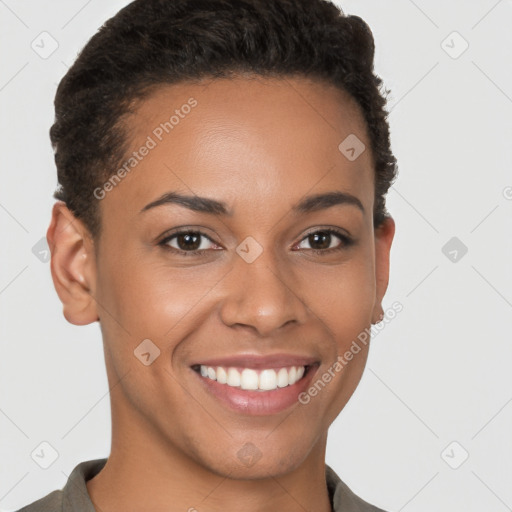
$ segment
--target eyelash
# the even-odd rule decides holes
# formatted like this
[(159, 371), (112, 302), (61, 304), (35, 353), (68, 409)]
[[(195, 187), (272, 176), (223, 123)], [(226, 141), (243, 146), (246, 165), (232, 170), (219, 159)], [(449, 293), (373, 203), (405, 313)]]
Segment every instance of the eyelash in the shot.
[[(342, 242), (340, 246), (326, 249), (309, 249), (310, 252), (322, 256), (345, 249), (354, 244), (354, 240), (342, 232), (331, 228), (327, 228), (310, 232), (300, 240), (299, 245), (310, 236), (319, 233), (334, 235), (339, 238)], [(158, 245), (171, 252), (185, 256), (194, 256), (203, 257), (207, 255), (207, 250), (202, 250), (184, 251), (168, 245), (169, 241), (178, 236), (184, 234), (194, 234), (202, 236), (208, 239), (210, 242), (215, 243), (208, 235), (200, 231), (187, 229), (187, 230), (178, 231), (166, 237), (158, 243)]]

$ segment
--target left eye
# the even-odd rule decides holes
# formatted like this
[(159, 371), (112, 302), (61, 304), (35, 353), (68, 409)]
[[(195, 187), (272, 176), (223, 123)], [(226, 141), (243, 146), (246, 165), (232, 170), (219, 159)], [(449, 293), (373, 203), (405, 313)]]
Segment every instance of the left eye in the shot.
[[(317, 246), (310, 249), (317, 252), (329, 252), (332, 250), (339, 250), (351, 244), (351, 240), (347, 235), (332, 229), (326, 229), (324, 230), (319, 230), (311, 233), (304, 238), (301, 243), (307, 242), (310, 244)], [(342, 242), (333, 246), (331, 242), (335, 242), (334, 237), (338, 238)]]

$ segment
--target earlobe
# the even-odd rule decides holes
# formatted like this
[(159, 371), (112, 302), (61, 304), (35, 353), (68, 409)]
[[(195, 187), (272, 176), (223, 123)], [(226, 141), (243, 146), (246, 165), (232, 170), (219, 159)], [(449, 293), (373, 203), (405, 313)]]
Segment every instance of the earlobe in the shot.
[(53, 205), (51, 222), (46, 234), (51, 253), (51, 273), (56, 291), (63, 305), (63, 313), (66, 320), (75, 325), (85, 325), (98, 320), (98, 312), (94, 298), (95, 292), (95, 259), (93, 241), (87, 229), (82, 222), (73, 215), (64, 202), (60, 201)]
[(384, 312), (381, 304), (379, 301), (379, 304), (375, 306), (372, 316), (371, 324), (376, 324), (380, 322), (384, 317)]
[(390, 257), (390, 251), (395, 232), (395, 223), (393, 218), (389, 216), (384, 221), (375, 231), (375, 267), (376, 289), (375, 305), (372, 315), (372, 323), (377, 323), (383, 319), (384, 313), (382, 306), (382, 300), (387, 290), (389, 279)]

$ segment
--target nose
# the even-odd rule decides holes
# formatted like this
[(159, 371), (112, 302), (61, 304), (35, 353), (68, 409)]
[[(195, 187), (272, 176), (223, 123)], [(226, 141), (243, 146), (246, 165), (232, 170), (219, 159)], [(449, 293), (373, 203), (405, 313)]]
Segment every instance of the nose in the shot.
[(253, 330), (262, 337), (272, 336), (275, 331), (293, 324), (299, 325), (307, 321), (308, 309), (298, 293), (297, 282), (292, 271), (286, 261), (277, 263), (270, 250), (264, 250), (260, 256), (253, 262), (249, 263), (239, 256), (235, 255), (232, 269), (224, 281), (225, 293), (220, 310), (221, 318), (225, 325), (238, 328), (244, 326)]

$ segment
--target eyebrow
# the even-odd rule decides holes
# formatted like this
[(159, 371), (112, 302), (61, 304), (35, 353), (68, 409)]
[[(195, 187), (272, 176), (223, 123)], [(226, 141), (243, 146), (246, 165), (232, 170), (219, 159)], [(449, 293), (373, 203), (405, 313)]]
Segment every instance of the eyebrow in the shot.
[[(163, 194), (162, 196), (143, 207), (140, 213), (162, 205), (173, 204), (177, 204), (194, 211), (220, 216), (220, 215), (233, 216), (226, 203), (205, 197), (184, 195), (173, 191)], [(334, 191), (309, 196), (303, 199), (292, 207), (292, 211), (301, 214), (313, 212), (339, 205), (349, 205), (357, 207), (361, 212), (365, 212), (364, 208), (360, 200), (355, 196), (346, 192)]]

